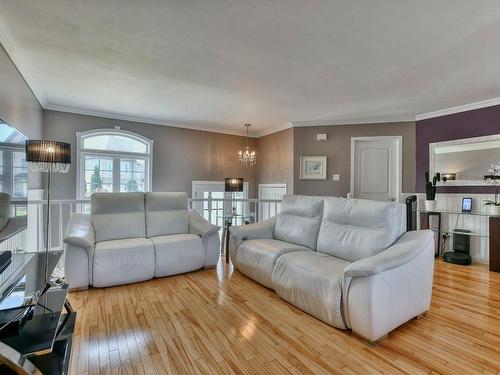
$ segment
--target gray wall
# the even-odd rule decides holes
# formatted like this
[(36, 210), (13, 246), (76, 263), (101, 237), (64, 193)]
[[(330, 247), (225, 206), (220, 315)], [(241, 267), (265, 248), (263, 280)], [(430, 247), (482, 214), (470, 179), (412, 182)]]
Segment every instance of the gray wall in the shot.
[[(163, 126), (146, 124), (54, 111), (44, 111), (43, 121), (44, 125), (43, 138), (67, 142), (72, 144), (72, 164), (70, 172), (64, 175), (56, 174), (53, 179), (52, 188), (53, 197), (59, 199), (74, 199), (76, 195), (76, 132), (81, 132), (93, 129), (120, 127), (124, 130), (132, 131), (154, 140), (153, 171), (153, 191), (186, 191), (191, 196), (192, 180), (222, 180), (226, 177), (242, 177), (249, 182), (250, 191), (248, 196), (255, 197), (255, 167), (246, 169), (242, 167), (237, 159), (237, 153), (244, 145), (244, 137)], [(251, 140), (251, 145), (255, 147), (255, 140)]]
[(258, 138), (257, 141), (257, 154), (258, 160), (256, 174), (256, 188), (258, 188), (258, 184), (271, 183), (287, 183), (287, 193), (293, 193), (293, 130), (292, 128)]
[[(403, 122), (401, 123), (366, 124), (314, 127), (301, 127), (293, 128), (294, 150), (294, 194), (321, 195), (346, 196), (350, 189), (350, 155), (351, 137), (374, 136), (403, 136), (403, 193), (413, 192), (415, 184), (415, 122)], [(300, 156), (327, 156), (327, 179), (314, 181), (308, 180), (300, 180)], [(327, 133), (328, 137), (327, 141), (316, 141), (316, 133)], [(340, 174), (340, 182), (332, 181), (332, 174)]]
[[(42, 134), (42, 108), (19, 72), (2, 46), (0, 44), (0, 118), (8, 124), (16, 128), (28, 137), (33, 139), (40, 138)], [(41, 179), (39, 174), (30, 174), (29, 188), (41, 188)]]

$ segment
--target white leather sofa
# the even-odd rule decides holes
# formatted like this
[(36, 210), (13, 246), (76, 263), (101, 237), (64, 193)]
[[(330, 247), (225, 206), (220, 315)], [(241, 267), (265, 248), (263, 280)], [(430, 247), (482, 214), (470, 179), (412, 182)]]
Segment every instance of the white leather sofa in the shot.
[(264, 222), (230, 228), (230, 257), (235, 269), (263, 285), (276, 291), (279, 296), (291, 304), (325, 322), (340, 329), (351, 329), (354, 334), (372, 343), (386, 337), (390, 331), (411, 319), (429, 311), (433, 281), (434, 253), (433, 233), (428, 230), (405, 232), (406, 218), (404, 205), (398, 203), (328, 197), (285, 195), (280, 214)]
[(138, 193), (96, 193), (91, 196), (91, 214), (75, 214), (71, 217), (64, 241), (66, 245), (65, 260), (65, 273), (71, 289), (83, 289), (91, 285), (95, 287), (105, 287), (142, 281), (158, 277), (168, 276), (215, 266), (219, 259), (219, 227), (211, 224), (193, 210), (188, 210), (187, 193)]

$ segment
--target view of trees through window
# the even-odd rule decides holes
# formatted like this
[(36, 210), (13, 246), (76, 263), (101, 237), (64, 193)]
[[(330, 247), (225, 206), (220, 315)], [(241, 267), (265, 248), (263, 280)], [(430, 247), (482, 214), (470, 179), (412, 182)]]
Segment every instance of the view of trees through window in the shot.
[(103, 134), (99, 131), (97, 135), (86, 135), (81, 142), (81, 161), (83, 165), (82, 198), (88, 199), (93, 192), (128, 192), (145, 191), (149, 189), (149, 183), (151, 159), (151, 145), (128, 134)]

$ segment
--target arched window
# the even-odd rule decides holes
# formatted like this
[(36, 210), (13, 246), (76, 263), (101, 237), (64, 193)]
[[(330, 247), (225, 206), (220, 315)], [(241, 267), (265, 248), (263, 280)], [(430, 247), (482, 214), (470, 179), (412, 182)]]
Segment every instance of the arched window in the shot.
[(93, 192), (121, 192), (150, 191), (152, 183), (152, 153), (153, 141), (137, 134), (116, 128), (114, 129), (103, 129), (93, 130), (77, 134), (77, 151), (78, 155), (77, 178), (77, 195), (79, 199), (88, 199)]

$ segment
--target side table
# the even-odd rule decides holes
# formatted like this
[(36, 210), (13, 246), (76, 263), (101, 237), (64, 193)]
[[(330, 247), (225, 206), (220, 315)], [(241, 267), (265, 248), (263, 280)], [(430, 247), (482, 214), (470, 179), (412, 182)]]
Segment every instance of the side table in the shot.
[(500, 216), (491, 216), (489, 219), (489, 267), (490, 271), (500, 272)]

